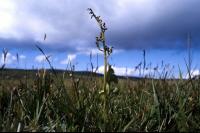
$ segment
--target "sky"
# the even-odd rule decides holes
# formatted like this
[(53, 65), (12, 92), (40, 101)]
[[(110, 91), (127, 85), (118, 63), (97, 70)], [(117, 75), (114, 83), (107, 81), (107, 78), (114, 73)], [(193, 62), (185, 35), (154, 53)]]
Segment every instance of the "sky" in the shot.
[[(41, 47), (46, 54), (49, 55), (53, 66), (59, 69), (69, 69), (69, 62), (74, 65), (77, 71), (91, 70), (90, 55), (94, 68), (98, 65), (98, 72), (103, 73), (103, 54), (96, 48), (95, 39), (99, 34), (100, 30), (96, 22), (89, 14), (86, 8), (92, 8), (95, 13), (105, 22), (108, 28), (106, 32), (106, 40), (108, 45), (114, 47), (112, 55), (109, 58), (109, 62), (113, 67), (117, 75), (142, 76), (140, 72), (137, 68), (138, 64), (143, 63), (143, 50), (145, 50), (146, 63), (146, 67), (142, 74), (154, 74), (161, 75), (163, 71), (168, 71), (172, 77), (179, 77), (180, 70), (187, 78), (188, 50), (188, 35), (191, 35), (191, 53), (192, 61), (191, 72), (195, 75), (200, 74), (200, 65), (198, 60), (200, 56), (199, 52), (200, 46), (200, 17), (199, 0), (110, 0), (103, 0), (99, 1), (95, 0), (42, 0), (38, 1), (34, 0), (0, 0), (0, 50), (7, 49), (8, 51), (6, 62), (6, 67), (13, 68), (49, 68), (48, 64), (41, 52), (37, 49), (35, 45)], [(0, 64), (4, 64), (4, 57), (1, 53), (0, 60)], [(19, 57), (19, 63), (17, 60), (17, 53)], [(46, 39), (43, 38), (46, 33)]]

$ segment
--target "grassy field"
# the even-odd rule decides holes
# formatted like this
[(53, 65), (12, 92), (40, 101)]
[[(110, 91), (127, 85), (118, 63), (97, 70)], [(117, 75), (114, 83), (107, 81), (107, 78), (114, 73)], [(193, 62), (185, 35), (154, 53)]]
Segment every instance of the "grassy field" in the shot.
[(56, 72), (56, 76), (52, 71), (38, 70), (40, 71), (22, 70), (9, 70), (5, 69), (1, 70), (0, 93), (0, 131), (199, 131), (200, 127), (200, 107), (199, 90), (200, 80), (184, 80), (144, 79), (118, 79), (118, 83), (111, 83), (108, 95), (108, 112), (106, 122), (104, 111), (101, 92), (102, 88), (103, 76), (96, 76), (90, 73), (86, 74), (79, 74), (68, 71), (64, 72), (60, 71)]

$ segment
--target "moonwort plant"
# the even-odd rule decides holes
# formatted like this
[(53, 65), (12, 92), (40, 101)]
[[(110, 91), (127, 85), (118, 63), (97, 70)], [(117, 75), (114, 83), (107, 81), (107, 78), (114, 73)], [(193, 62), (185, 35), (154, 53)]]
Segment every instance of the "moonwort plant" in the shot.
[(99, 26), (101, 31), (100, 30), (100, 35), (96, 37), (96, 45), (99, 50), (99, 51), (103, 52), (104, 56), (104, 72), (103, 89), (103, 93), (104, 99), (103, 97), (104, 113), (104, 119), (107, 124), (108, 120), (108, 103), (109, 87), (110, 81), (107, 80), (110, 79), (110, 76), (114, 76), (115, 75), (110, 75), (109, 72), (112, 69), (113, 72), (115, 71), (113, 70), (108, 63), (108, 58), (111, 54), (113, 50), (113, 47), (108, 47), (107, 43), (106, 45), (105, 31), (107, 30), (106, 23), (102, 21), (103, 20), (99, 17), (101, 16), (96, 16), (96, 15), (91, 8), (88, 8), (89, 12), (90, 16), (91, 14), (91, 19), (94, 18), (97, 22)]

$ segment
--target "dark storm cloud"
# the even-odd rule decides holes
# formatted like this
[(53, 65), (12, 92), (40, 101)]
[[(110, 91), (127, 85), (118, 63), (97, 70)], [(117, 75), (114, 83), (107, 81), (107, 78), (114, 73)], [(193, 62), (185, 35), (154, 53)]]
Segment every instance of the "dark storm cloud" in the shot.
[[(183, 49), (187, 47), (187, 37), (189, 32), (192, 36), (192, 46), (196, 48), (200, 48), (200, 11), (199, 9), (200, 1), (194, 0), (189, 1), (185, 0), (181, 1), (177, 0), (171, 1), (162, 1), (156, 3), (155, 9), (152, 16), (147, 19), (148, 22), (140, 21), (142, 17), (144, 20), (148, 13), (152, 13), (147, 9), (143, 9), (146, 13), (142, 16), (139, 17), (139, 21), (133, 14), (129, 13), (129, 18), (126, 17), (121, 20), (122, 22), (113, 29), (114, 32), (109, 32), (110, 42), (117, 45), (115, 47), (122, 48), (126, 48), (128, 49), (133, 48), (137, 49), (146, 48), (171, 49)], [(123, 21), (127, 21), (125, 26)]]
[(55, 43), (53, 44), (46, 44), (32, 40), (22, 40), (8, 39), (4, 39), (0, 38), (0, 44), (1, 48), (0, 50), (3, 50), (5, 48), (9, 50), (13, 50), (17, 48), (18, 49), (22, 49), (31, 51), (34, 50), (34, 51), (37, 50), (38, 52), (38, 47), (37, 49), (36, 45), (43, 49), (44, 51), (53, 52), (57, 51), (60, 52), (79, 52), (73, 47), (67, 47), (62, 44)]
[[(108, 28), (107, 37), (108, 43), (118, 49), (122, 49), (126, 50), (133, 49), (150, 49), (148, 48), (157, 49), (185, 49), (187, 42), (187, 35), (190, 31), (193, 41), (192, 46), (195, 48), (199, 48), (200, 36), (200, 12), (199, 8), (200, 2), (199, 0), (168, 0), (164, 1), (158, 0), (108, 0), (97, 1), (91, 0), (86, 1), (78, 0), (43, 0), (39, 2), (32, 0), (27, 1), (19, 0), (20, 1), (14, 2), (15, 8), (12, 9), (17, 13), (9, 12), (11, 17), (14, 17), (9, 28), (3, 27), (4, 31), (0, 31), (0, 38), (6, 38), (3, 43), (0, 39), (0, 47), (6, 46), (11, 47), (31, 48), (38, 40), (43, 48), (50, 50), (61, 51), (68, 51), (79, 52), (83, 50), (95, 47), (95, 38), (99, 33), (99, 29), (95, 21), (90, 19), (89, 13), (85, 10), (89, 7), (92, 8), (97, 14), (101, 16), (106, 23)], [(47, 38), (46, 43), (42, 41), (44, 32), (47, 34)]]

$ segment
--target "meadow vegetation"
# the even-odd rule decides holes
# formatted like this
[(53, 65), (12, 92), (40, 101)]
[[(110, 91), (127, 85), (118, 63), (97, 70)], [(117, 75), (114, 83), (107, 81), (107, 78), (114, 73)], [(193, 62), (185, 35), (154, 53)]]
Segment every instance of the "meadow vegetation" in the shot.
[[(105, 41), (105, 34), (106, 28), (100, 17), (96, 16), (93, 11), (89, 9), (90, 13), (97, 21), (101, 29), (100, 36), (96, 38), (97, 48), (104, 53), (105, 68), (104, 72), (104, 76), (100, 76), (95, 72), (90, 72), (83, 74), (78, 74), (72, 67), (68, 70), (64, 71), (59, 71), (55, 70), (45, 53), (38, 45), (38, 50), (46, 57), (46, 61), (49, 63), (50, 69), (28, 70), (12, 70), (6, 69), (6, 62), (0, 67), (0, 131), (50, 131), (87, 131), (91, 132), (98, 131), (180, 131), (200, 131), (200, 78), (193, 79), (190, 75), (188, 79), (184, 79), (180, 70), (179, 79), (167, 79), (168, 70), (162, 72), (159, 79), (145, 77), (140, 79), (128, 78), (120, 78), (114, 75), (114, 71), (107, 60), (112, 51), (112, 47), (108, 47)], [(145, 51), (144, 56), (143, 67), (138, 68), (142, 71), (146, 68)], [(6, 59), (7, 50), (3, 50), (4, 59)]]

